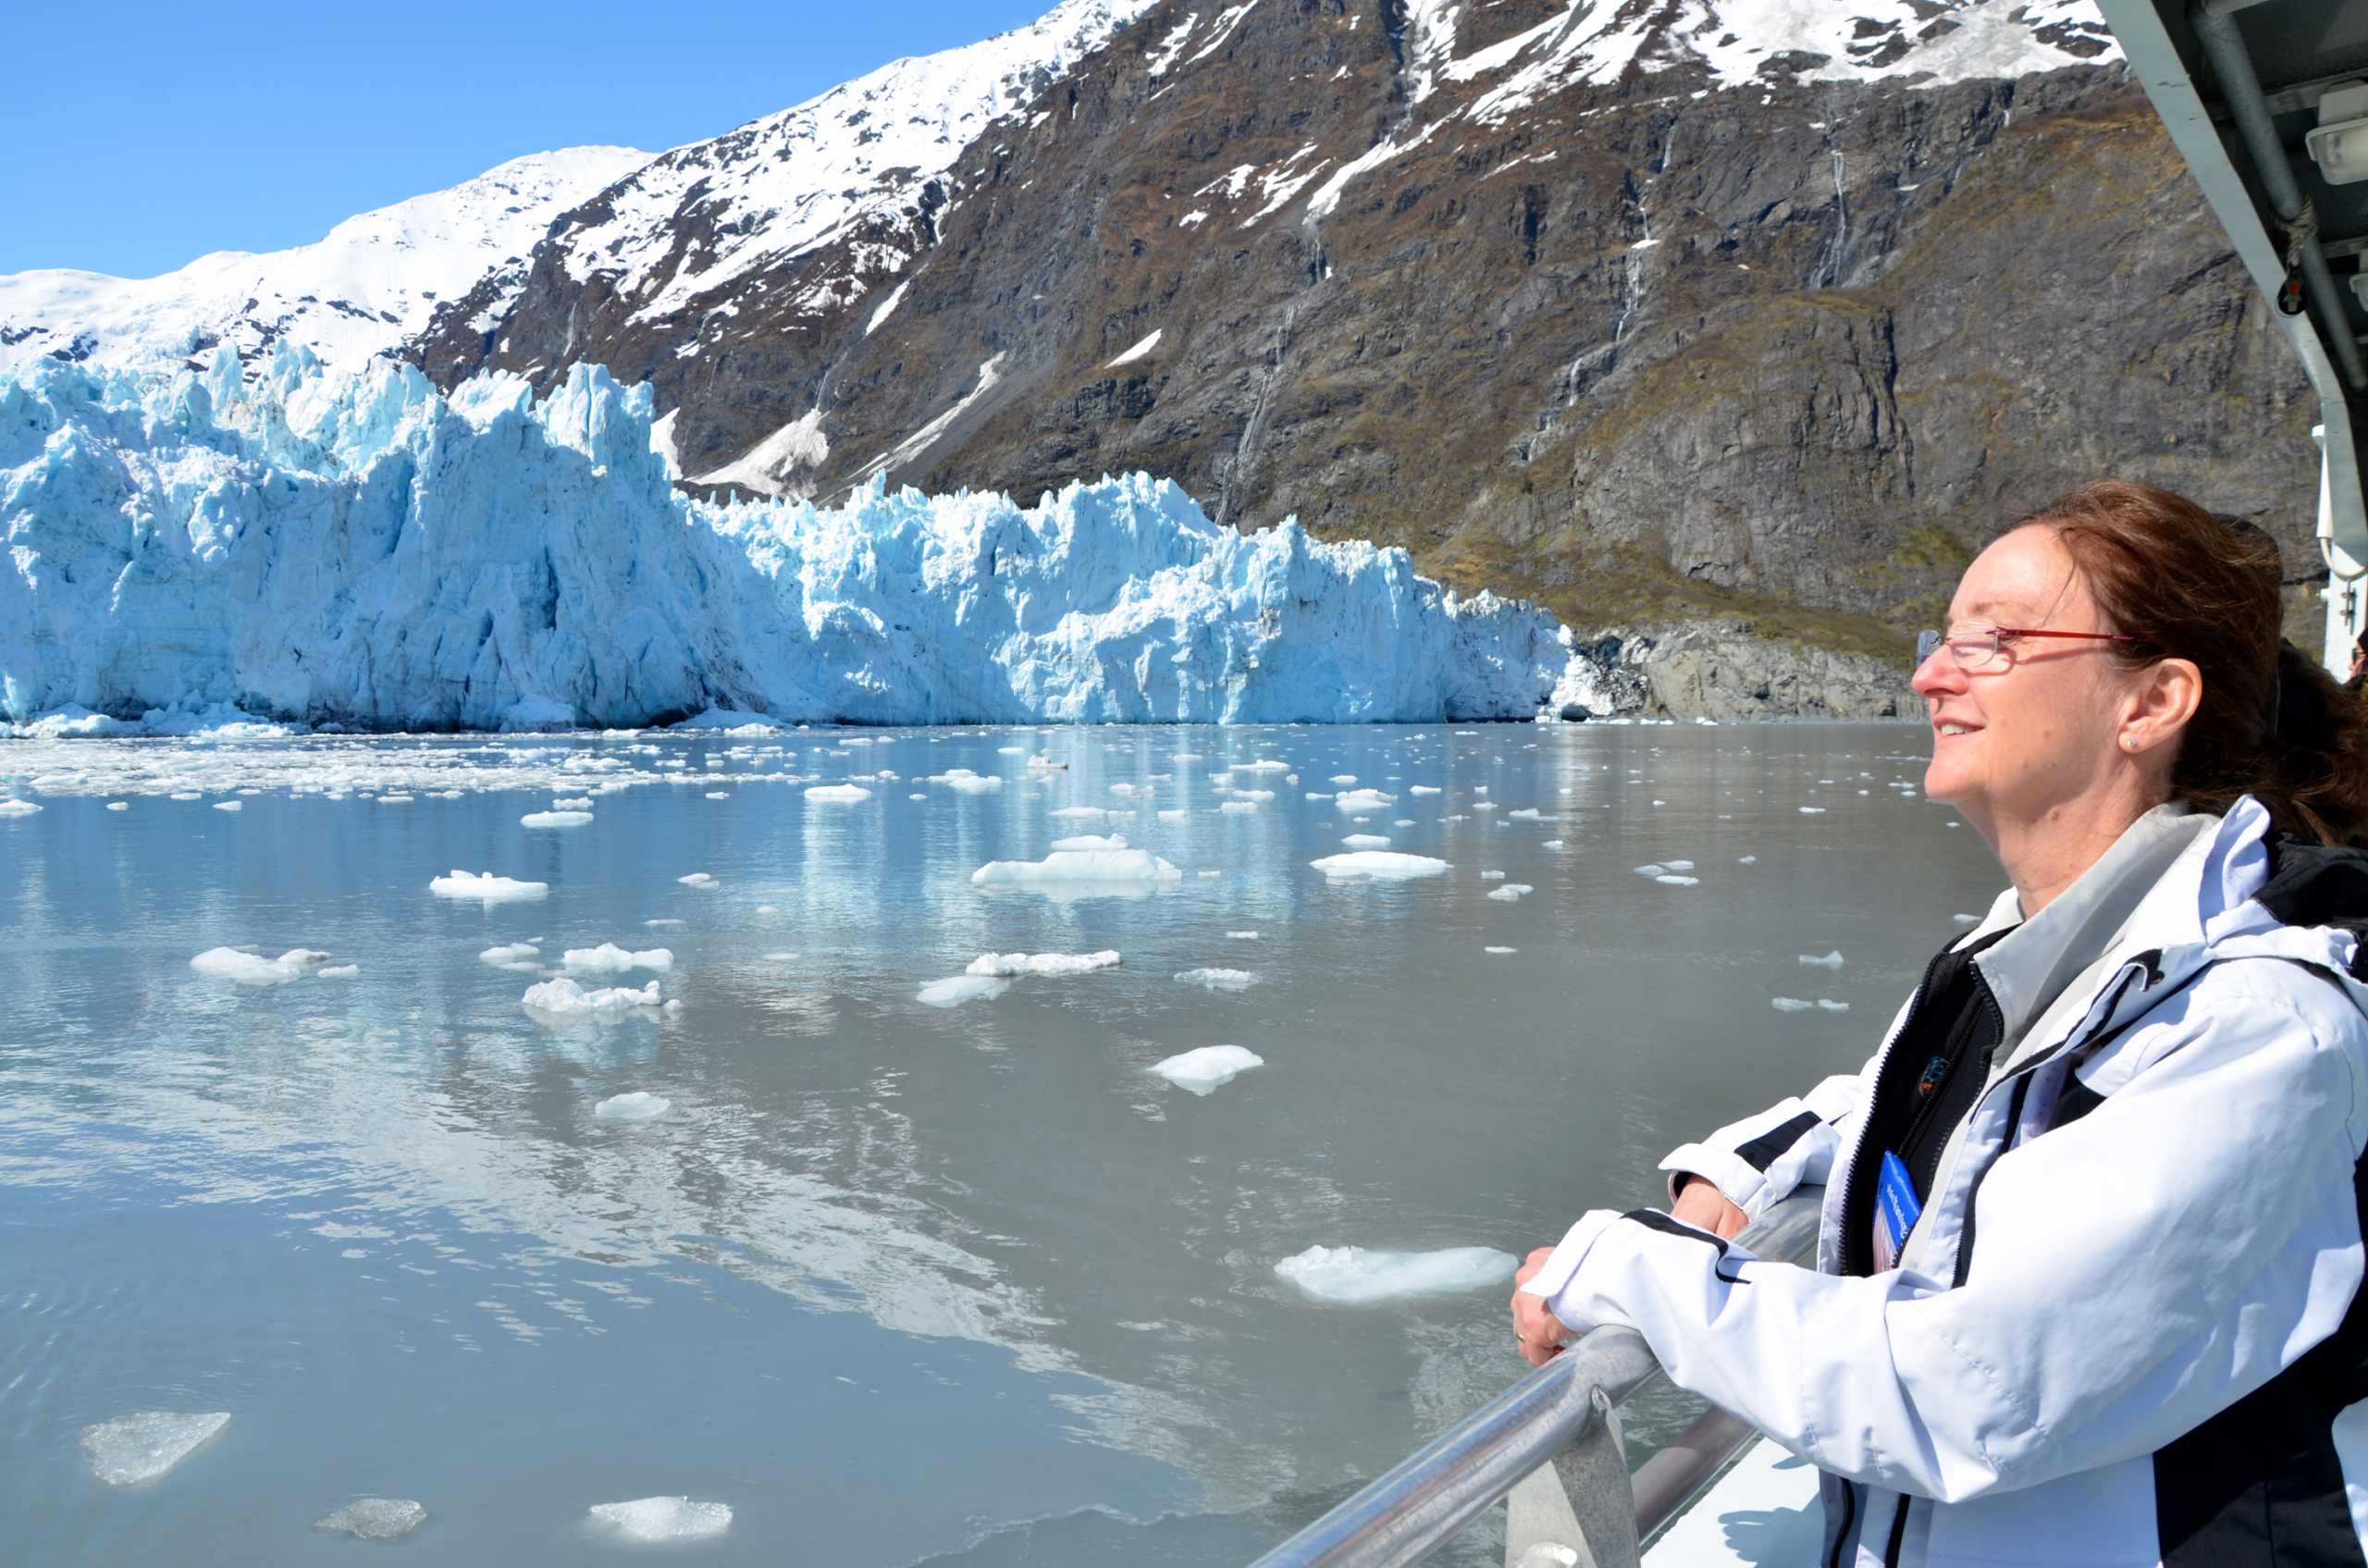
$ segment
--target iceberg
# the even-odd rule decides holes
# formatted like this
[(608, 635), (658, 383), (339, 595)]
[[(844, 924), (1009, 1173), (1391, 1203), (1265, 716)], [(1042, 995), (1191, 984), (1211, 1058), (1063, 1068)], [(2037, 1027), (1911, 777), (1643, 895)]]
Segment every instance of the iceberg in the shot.
[(1368, 1251), (1360, 1247), (1314, 1247), (1276, 1264), (1275, 1273), (1297, 1285), (1309, 1297), (1330, 1303), (1357, 1304), (1412, 1295), (1463, 1291), (1511, 1278), (1518, 1263), (1511, 1254), (1486, 1247), (1462, 1247), (1425, 1253)]
[(580, 363), (539, 402), (524, 378), (489, 371), (440, 394), (415, 367), (383, 361), (339, 373), (284, 339), (266, 363), (210, 372), (105, 370), (46, 357), (0, 373), (0, 524), (13, 548), (0, 570), (0, 717), (18, 733), (173, 732), (238, 723), (262, 736), (302, 722), (383, 729), (644, 727), (713, 713), (730, 729), (759, 722), (1357, 722), (1536, 715), (1573, 658), (1563, 628), (1545, 611), (1481, 593), (1465, 599), (1416, 574), (1404, 549), (1318, 541), (1290, 520), (1249, 535), (1213, 523), (1176, 484), (1140, 474), (1070, 485), (1030, 506), (991, 492), (931, 497), (875, 481), (832, 510), (796, 500), (699, 501), (677, 491), (652, 438), (654, 392)]
[(1264, 1059), (1240, 1045), (1227, 1044), (1202, 1047), (1162, 1060), (1150, 1070), (1193, 1094), (1204, 1097), (1242, 1072), (1264, 1066)]

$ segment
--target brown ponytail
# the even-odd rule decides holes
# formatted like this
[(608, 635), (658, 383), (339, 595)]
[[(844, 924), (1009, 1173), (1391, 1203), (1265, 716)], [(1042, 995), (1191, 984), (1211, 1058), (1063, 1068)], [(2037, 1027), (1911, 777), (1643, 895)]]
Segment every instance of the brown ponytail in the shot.
[(2017, 525), (2049, 527), (2065, 543), (2110, 626), (2137, 639), (2112, 650), (2128, 669), (2144, 668), (2169, 657), (2192, 661), (2202, 673), (2202, 703), (2181, 735), (2172, 783), (2174, 797), (2217, 813), (2248, 793), (2263, 802), (2277, 828), (2327, 844), (2368, 847), (2368, 709), (2309, 657), (2280, 638), (2279, 557), (2274, 540), (2249, 524), (2229, 525), (2177, 494), (2120, 480), (2086, 485), (2042, 508)]

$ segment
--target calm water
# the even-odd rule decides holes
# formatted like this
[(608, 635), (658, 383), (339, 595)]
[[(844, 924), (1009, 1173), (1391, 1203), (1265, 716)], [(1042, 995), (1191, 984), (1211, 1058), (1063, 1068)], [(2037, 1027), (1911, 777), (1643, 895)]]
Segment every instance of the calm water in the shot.
[[(579, 1563), (660, 1550), (685, 1561), (842, 1565), (1244, 1562), (1519, 1376), (1499, 1286), (1350, 1308), (1313, 1303), (1274, 1267), (1309, 1246), (1527, 1251), (1589, 1207), (1659, 1201), (1658, 1156), (1686, 1136), (1862, 1060), (1929, 956), (2000, 883), (1980, 839), (1917, 794), (1924, 736), (1913, 726), (797, 732), (769, 736), (8, 743), (0, 782), (43, 810), (0, 820), (0, 1510), (16, 1560), (49, 1564), (327, 1562), (393, 1549), (452, 1563)], [(1184, 880), (1151, 896), (1070, 899), (972, 886), (982, 862), (1042, 857), (1055, 836), (1114, 831), (1175, 862)], [(674, 953), (660, 987), (682, 1009), (564, 1026), (520, 1006), (564, 950), (608, 943)], [(150, 1486), (101, 1485), (77, 1440), (86, 1426), (141, 1411), (230, 1412), (222, 1437)], [(983, 953), (1109, 949), (1124, 965), (936, 1009), (915, 994)], [(674, 1493), (731, 1505), (726, 1534), (660, 1549), (619, 1542), (587, 1523), (593, 1504)], [(223, 945), (326, 950), (359, 973), (254, 988), (192, 971), (192, 956)], [(1454, 867), (1424, 882), (1336, 883), (1308, 867), (1358, 832)], [(314, 1519), (367, 1494), (419, 1500), (430, 1522), (396, 1549), (314, 1532)], [(1165, 1056), (1215, 1043), (1246, 1045), (1268, 1064), (1198, 1098), (1147, 1070)], [(549, 883), (543, 900), (485, 906), (431, 895), (429, 879), (457, 867)], [(632, 1091), (664, 1095), (672, 1113), (639, 1126), (595, 1117), (600, 1100)], [(1631, 1412), (1640, 1449), (1691, 1417), (1665, 1390)], [(1230, 780), (1275, 797), (1229, 814), (1218, 771), (1262, 757), (1291, 768)], [(590, 786), (594, 821), (552, 831), (519, 823)], [(1362, 821), (1338, 809), (1336, 774), (1399, 797)], [(1254, 971), (1247, 990), (1212, 993), (1172, 977), (1205, 966)], [(505, 970), (478, 955), (534, 938), (544, 961)], [(1687, 858), (1698, 886), (1663, 886), (1634, 868)], [(928, 781), (958, 767), (1009, 781), (990, 794)], [(869, 799), (812, 801), (804, 789), (853, 777)], [(1774, 996), (1847, 1005), (1782, 1012)]]

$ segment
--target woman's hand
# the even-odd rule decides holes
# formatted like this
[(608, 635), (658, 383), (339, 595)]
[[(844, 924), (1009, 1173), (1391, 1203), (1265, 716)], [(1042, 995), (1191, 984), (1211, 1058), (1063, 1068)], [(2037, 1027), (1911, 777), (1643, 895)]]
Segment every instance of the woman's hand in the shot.
[(1676, 1219), (1730, 1241), (1745, 1228), (1749, 1221), (1745, 1212), (1723, 1195), (1715, 1184), (1697, 1176), (1686, 1181), (1669, 1212)]
[(1573, 1337), (1572, 1331), (1555, 1317), (1544, 1299), (1523, 1292), (1519, 1288), (1536, 1276), (1553, 1253), (1553, 1247), (1535, 1249), (1516, 1274), (1516, 1290), (1511, 1300), (1512, 1317), (1521, 1355), (1533, 1366), (1540, 1366), (1560, 1352), (1565, 1343)]

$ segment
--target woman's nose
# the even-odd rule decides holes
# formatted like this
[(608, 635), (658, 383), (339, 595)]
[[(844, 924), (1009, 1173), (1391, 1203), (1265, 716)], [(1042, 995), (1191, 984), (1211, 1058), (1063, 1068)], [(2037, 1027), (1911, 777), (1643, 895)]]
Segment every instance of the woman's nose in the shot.
[(1920, 697), (1930, 698), (1959, 692), (1965, 689), (1965, 673), (1944, 644), (1921, 661), (1911, 678), (1911, 688)]

